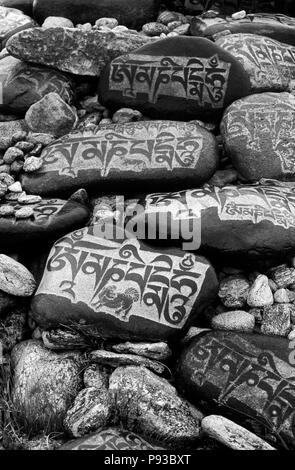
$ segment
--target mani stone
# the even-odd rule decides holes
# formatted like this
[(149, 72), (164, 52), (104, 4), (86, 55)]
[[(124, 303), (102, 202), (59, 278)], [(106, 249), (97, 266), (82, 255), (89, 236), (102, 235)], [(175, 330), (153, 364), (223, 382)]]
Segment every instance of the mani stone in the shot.
[(60, 237), (72, 230), (85, 226), (90, 216), (90, 212), (86, 201), (80, 200), (76, 200), (74, 195), (67, 200), (56, 199), (42, 199), (41, 201), (31, 205), (31, 209), (34, 215), (28, 219), (16, 219), (15, 213), (23, 207), (16, 201), (8, 202), (15, 210), (14, 215), (7, 217), (0, 217), (0, 236), (1, 252), (9, 252), (30, 247), (34, 249), (37, 243), (50, 244)]
[(112, 32), (103, 33), (97, 30), (85, 31), (75, 28), (62, 28), (38, 28), (30, 29), (14, 35), (7, 43), (7, 50), (13, 56), (22, 60), (41, 65), (52, 67), (64, 72), (69, 72), (76, 75), (99, 76), (101, 72), (107, 63), (116, 57), (134, 50), (151, 41), (150, 39), (142, 35), (136, 34), (116, 34)]
[(259, 429), (259, 435), (271, 437), (271, 444), (280, 446), (284, 441), (289, 449), (295, 448), (294, 432), (295, 401), (294, 366), (289, 363), (288, 339), (260, 335), (229, 332), (215, 331), (205, 333), (192, 340), (183, 351), (179, 360), (176, 373), (176, 384), (178, 388), (192, 403), (197, 405), (203, 400), (210, 405), (210, 413), (222, 412), (222, 416), (229, 417), (256, 434)]
[(179, 36), (156, 41), (142, 47), (134, 52), (117, 58), (107, 65), (100, 78), (99, 87), (100, 100), (107, 108), (134, 107), (147, 116), (160, 119), (187, 119), (216, 120), (221, 116), (224, 109), (232, 102), (250, 93), (250, 81), (246, 72), (241, 64), (230, 54), (207, 39)]
[(42, 165), (39, 171), (35, 172), (31, 175), (23, 175), (22, 180), (23, 189), (30, 193), (44, 195), (68, 194), (79, 188), (83, 187), (91, 191), (117, 188), (117, 193), (122, 190), (124, 194), (129, 191), (137, 191), (142, 192), (143, 188), (155, 190), (165, 188), (173, 190), (204, 183), (214, 172), (218, 163), (218, 151), (216, 139), (210, 132), (195, 124), (176, 121), (146, 121), (98, 127), (90, 131), (76, 131), (54, 142), (43, 150), (41, 157)]
[(34, 429), (44, 430), (46, 425), (47, 432), (63, 430), (62, 422), (67, 410), (82, 387), (82, 379), (80, 374), (80, 370), (82, 366), (82, 360), (78, 353), (55, 353), (44, 348), (41, 342), (34, 340), (29, 340), (20, 343), (14, 347), (11, 355), (14, 372), (14, 383), (12, 393), (13, 404), (18, 411), (18, 416), (23, 419), (30, 425), (34, 426)]
[(221, 133), (226, 151), (243, 181), (257, 182), (262, 178), (266, 178), (282, 180), (294, 180), (295, 172), (295, 164), (294, 160), (295, 142), (294, 134), (295, 128), (295, 96), (286, 92), (280, 93), (265, 93), (252, 95), (237, 101), (228, 107), (224, 114), (221, 124)]
[(123, 426), (130, 430), (139, 432), (142, 436), (147, 438), (151, 435), (161, 445), (173, 448), (193, 448), (199, 436), (200, 428), (200, 423), (198, 418), (194, 416), (190, 407), (186, 401), (179, 396), (175, 388), (165, 379), (159, 377), (144, 367), (119, 367), (114, 371), (110, 377), (110, 384), (109, 391), (116, 405), (116, 417)]
[(31, 304), (32, 318), (44, 329), (54, 328), (62, 324), (79, 325), (79, 331), (94, 337), (123, 339), (127, 341), (163, 341), (180, 336), (215, 298), (217, 293), (217, 279), (213, 269), (206, 259), (184, 251), (178, 248), (158, 248), (150, 247), (141, 241), (134, 238), (124, 238), (124, 233), (115, 240), (109, 229), (113, 230), (113, 226), (106, 227), (106, 231), (99, 236), (99, 227), (95, 225), (71, 233), (57, 241), (49, 255), (42, 280)]
[(61, 16), (72, 20), (73, 24), (95, 23), (98, 18), (109, 17), (116, 18), (120, 25), (124, 25), (129, 28), (138, 29), (146, 23), (155, 19), (158, 13), (160, 4), (159, 0), (125, 0), (83, 0), (83, 8), (81, 8), (81, 0), (51, 0), (49, 3), (48, 0), (35, 0), (33, 9), (34, 17), (40, 24), (49, 16)]
[(14, 8), (7, 8), (4, 6), (0, 6), (0, 50), (4, 49), (6, 42), (10, 37), (19, 32), (28, 28), (32, 28), (38, 25), (28, 16), (24, 15), (21, 11)]
[(289, 91), (295, 79), (295, 47), (274, 40), (266, 37), (250, 34), (233, 34), (221, 38), (216, 41), (217, 45), (233, 55), (243, 66), (249, 75), (251, 84), (251, 91), (255, 93), (266, 91)]
[(289, 44), (295, 47), (295, 22), (294, 18), (278, 14), (257, 13), (255, 14), (248, 14), (245, 18), (238, 20), (233, 20), (230, 18), (223, 18), (219, 17), (215, 18), (201, 19), (197, 17), (192, 18), (190, 32), (192, 36), (202, 36), (213, 39), (219, 35), (219, 33), (236, 33), (260, 35), (268, 37), (283, 43)]
[[(159, 220), (167, 220), (167, 234), (180, 233), (180, 242), (184, 242), (179, 229), (179, 225), (186, 227), (189, 221), (199, 235), (203, 252), (223, 258), (227, 263), (232, 262), (265, 259), (265, 255), (280, 259), (284, 255), (295, 253), (295, 208), (294, 189), (287, 185), (277, 185), (273, 180), (269, 184), (230, 186), (221, 188), (215, 187), (211, 188), (205, 187), (173, 193), (158, 193), (147, 196), (138, 203), (144, 207), (144, 212), (133, 217), (133, 224), (140, 224), (146, 223), (152, 233), (157, 233)], [(293, 267), (292, 274), (293, 278), (295, 271)], [(290, 283), (294, 282), (289, 275)]]
[(126, 451), (135, 450), (140, 451), (144, 450), (148, 451), (157, 450), (163, 450), (163, 448), (150, 443), (145, 440), (140, 436), (130, 431), (126, 431), (120, 427), (117, 428), (111, 427), (89, 435), (79, 439), (75, 439), (65, 444), (58, 449), (63, 450), (92, 450), (97, 451), (101, 450), (110, 451)]
[(7, 55), (0, 59), (0, 66), (1, 70), (0, 83), (2, 88), (2, 92), (0, 106), (0, 111), (11, 112), (20, 115), (24, 115), (31, 105), (38, 101), (48, 93), (54, 92), (67, 102), (71, 102), (73, 94), (72, 86), (72, 82), (67, 76), (60, 72), (52, 69), (28, 64), (11, 56)]

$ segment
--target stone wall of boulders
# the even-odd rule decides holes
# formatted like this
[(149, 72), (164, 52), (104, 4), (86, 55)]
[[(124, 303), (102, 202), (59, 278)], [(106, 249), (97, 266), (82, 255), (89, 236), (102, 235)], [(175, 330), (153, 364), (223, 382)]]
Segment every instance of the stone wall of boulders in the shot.
[(255, 450), (295, 449), (295, 20), (292, 2), (261, 1), (137, 0), (85, 0), (82, 9), (80, 0), (1, 0), (0, 9), (0, 449), (187, 450), (212, 449)]

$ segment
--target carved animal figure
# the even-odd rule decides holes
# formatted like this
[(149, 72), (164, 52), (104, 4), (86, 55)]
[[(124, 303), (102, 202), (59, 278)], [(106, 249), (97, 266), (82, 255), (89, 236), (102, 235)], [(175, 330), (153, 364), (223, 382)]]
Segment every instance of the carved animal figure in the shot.
[(125, 292), (117, 292), (117, 286), (106, 286), (98, 296), (97, 300), (94, 305), (95, 308), (100, 309), (105, 306), (109, 310), (113, 310), (115, 314), (125, 321), (127, 320), (127, 316), (132, 307), (133, 303), (139, 300), (139, 295), (136, 289), (132, 288), (128, 288)]

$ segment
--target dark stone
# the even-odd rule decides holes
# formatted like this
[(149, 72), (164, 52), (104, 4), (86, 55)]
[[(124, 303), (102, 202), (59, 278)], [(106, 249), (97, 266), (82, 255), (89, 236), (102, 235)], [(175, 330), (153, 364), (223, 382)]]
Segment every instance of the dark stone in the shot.
[(4, 49), (7, 41), (9, 38), (20, 31), (37, 26), (37, 25), (30, 17), (25, 15), (19, 10), (12, 8), (7, 8), (0, 5), (0, 50)]
[(226, 152), (231, 158), (233, 164), (242, 180), (252, 182), (265, 178), (272, 178), (282, 180), (294, 180), (295, 174), (294, 154), (295, 150), (295, 98), (292, 94), (285, 92), (281, 93), (264, 93), (252, 95), (237, 101), (226, 109), (221, 124), (221, 132)]
[(6, 7), (13, 8), (20, 10), (25, 14), (31, 16), (32, 16), (33, 10), (33, 0), (0, 0), (0, 6)]
[(68, 18), (72, 20), (74, 24), (91, 22), (93, 25), (97, 19), (103, 17), (115, 17), (119, 22), (119, 24), (125, 25), (130, 28), (139, 29), (144, 24), (155, 19), (157, 15), (159, 7), (159, 0), (125, 0), (84, 0), (81, 8), (81, 0), (51, 0), (49, 3), (48, 0), (35, 0), (33, 9), (34, 17), (41, 25), (47, 16), (60, 16)]
[(261, 335), (245, 334), (219, 331), (202, 333), (191, 341), (181, 354), (176, 373), (176, 382), (191, 402), (199, 405), (201, 400), (208, 404), (211, 413), (215, 410), (258, 434), (272, 443), (280, 446), (284, 443), (291, 448), (295, 448), (295, 403), (294, 362), (290, 362), (291, 353), (288, 340)]
[(108, 428), (95, 433), (94, 433), (82, 438), (71, 441), (63, 445), (59, 450), (94, 450), (106, 451), (141, 450), (158, 450), (163, 448), (149, 443), (141, 437), (134, 433), (120, 428)]
[(209, 179), (216, 169), (218, 161), (218, 150), (216, 140), (213, 134), (196, 124), (171, 121), (143, 121), (143, 122), (120, 124), (100, 127), (96, 127), (94, 131), (76, 131), (56, 141), (44, 149), (41, 156), (43, 164), (39, 171), (29, 174), (23, 174), (22, 181), (23, 189), (34, 194), (47, 195), (68, 194), (78, 188), (83, 187), (96, 193), (104, 190), (112, 192), (115, 184), (117, 193), (148, 189), (181, 189), (203, 183)]
[(17, 304), (19, 301), (19, 299), (12, 295), (8, 294), (5, 292), (0, 290), (0, 318), (2, 318), (10, 311), (14, 308), (15, 308)]
[(161, 119), (189, 119), (216, 120), (220, 117), (223, 110), (233, 101), (249, 94), (250, 90), (250, 84), (248, 76), (241, 64), (231, 55), (207, 39), (180, 36), (160, 40), (145, 46), (132, 53), (114, 59), (105, 69), (101, 76), (99, 87), (100, 100), (105, 106), (110, 108), (129, 107), (138, 109), (145, 115)]
[(216, 35), (228, 31), (231, 33), (256, 34), (269, 37), (278, 41), (295, 46), (295, 19), (284, 15), (278, 14), (257, 13), (255, 14), (249, 14), (244, 18), (240, 20), (233, 20), (230, 18), (225, 18), (219, 17), (211, 19), (201, 19), (197, 17), (192, 17), (190, 33), (194, 36), (206, 37), (211, 39)]
[(79, 29), (57, 27), (59, 28), (35, 28), (24, 31), (14, 35), (7, 43), (7, 50), (11, 55), (24, 61), (30, 62), (55, 68), (64, 72), (69, 72), (76, 75), (85, 76), (99, 76), (105, 65), (113, 59), (123, 54), (131, 52), (147, 43), (152, 42), (150, 38), (140, 34), (123, 33), (117, 34), (113, 32), (103, 33), (97, 30), (86, 31)]
[[(0, 217), (0, 237), (1, 251), (6, 253), (15, 249), (20, 251), (29, 246), (33, 247), (39, 244), (45, 244), (52, 243), (67, 232), (85, 225), (89, 219), (90, 213), (89, 208), (85, 205), (71, 200), (67, 201), (58, 199), (43, 199), (41, 202), (31, 205), (34, 212), (33, 217), (28, 219), (16, 219), (15, 216), (7, 217)], [(22, 207), (18, 202), (10, 201), (9, 205), (13, 206), (15, 210)]]
[(53, 92), (58, 93), (61, 98), (67, 102), (71, 102), (73, 96), (72, 83), (70, 79), (61, 72), (47, 68), (35, 66), (26, 63), (7, 54), (6, 57), (1, 58), (0, 63), (1, 74), (0, 79), (2, 93), (0, 105), (0, 111), (9, 112), (20, 115), (24, 115), (29, 108), (47, 94)]
[(172, 233), (180, 234), (180, 239), (184, 240), (179, 229), (179, 225), (186, 227), (189, 219), (194, 225), (194, 238), (198, 232), (202, 250), (216, 256), (221, 255), (229, 264), (229, 260), (236, 262), (259, 259), (270, 257), (278, 258), (295, 252), (295, 211), (294, 184), (278, 184), (273, 180), (265, 180), (264, 184), (254, 185), (227, 186), (222, 188), (214, 187), (205, 187), (198, 189), (173, 193), (151, 194), (141, 201), (141, 205), (145, 205), (145, 211), (134, 216), (133, 223), (141, 224), (145, 220), (151, 233), (155, 233), (159, 236), (158, 222), (160, 215), (167, 220), (168, 236)]
[(42, 280), (31, 305), (31, 314), (35, 321), (44, 329), (53, 328), (61, 324), (79, 325), (79, 330), (87, 335), (134, 340), (160, 341), (183, 334), (195, 319), (215, 299), (217, 292), (217, 280), (214, 270), (205, 258), (196, 256), (176, 248), (164, 249), (155, 249), (134, 238), (127, 238), (114, 241), (108, 233), (108, 239), (97, 236), (98, 225), (75, 231), (55, 243), (49, 256)]

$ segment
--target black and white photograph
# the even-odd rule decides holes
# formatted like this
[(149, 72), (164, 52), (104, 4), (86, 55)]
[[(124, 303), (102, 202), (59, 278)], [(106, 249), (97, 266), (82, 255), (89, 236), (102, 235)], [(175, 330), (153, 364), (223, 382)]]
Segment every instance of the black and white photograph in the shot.
[(83, 451), (95, 451), (96, 467), (115, 465), (124, 467), (197, 465), (200, 455), (209, 456), (226, 452), (228, 461), (242, 451), (262, 451), (272, 459), (282, 451), (295, 451), (295, 0), (0, 0), (0, 452), (0, 467), (4, 469), (4, 456), (25, 455), (78, 455)]

